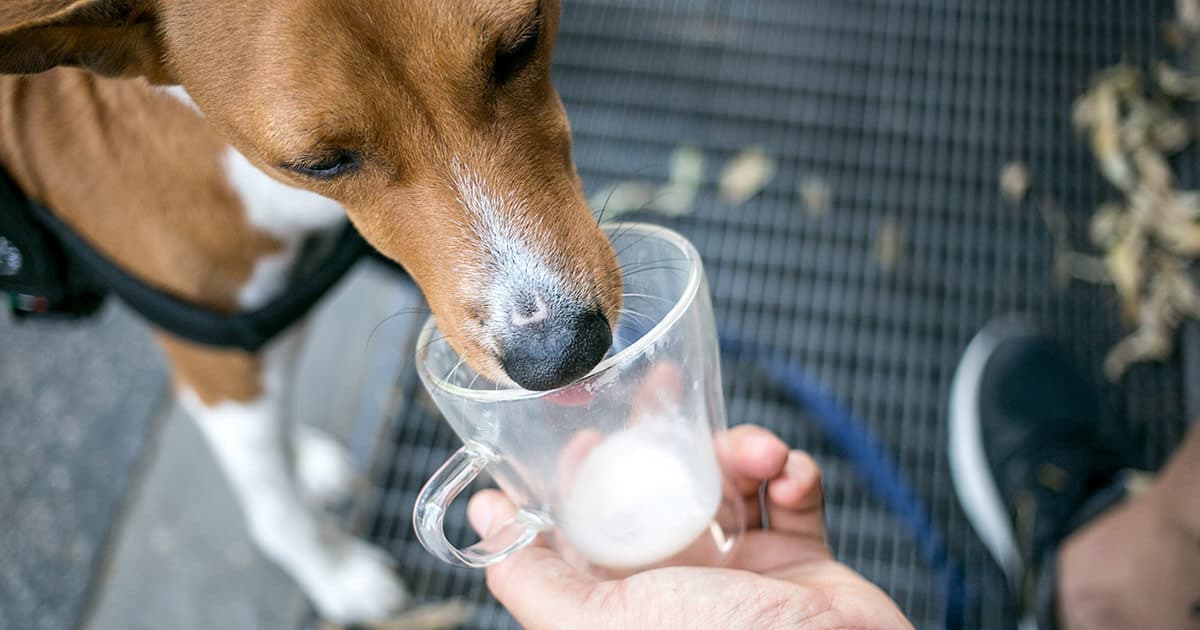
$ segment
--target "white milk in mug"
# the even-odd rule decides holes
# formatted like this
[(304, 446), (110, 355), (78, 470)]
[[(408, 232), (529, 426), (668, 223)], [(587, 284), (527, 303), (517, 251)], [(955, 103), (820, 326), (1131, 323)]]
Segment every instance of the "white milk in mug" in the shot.
[(610, 435), (589, 452), (576, 470), (573, 482), (562, 502), (558, 525), (570, 545), (593, 564), (615, 569), (635, 568), (663, 561), (686, 549), (708, 529), (719, 507), (721, 499), (720, 475), (707, 435), (699, 435), (695, 426), (681, 418), (646, 418), (633, 427)]

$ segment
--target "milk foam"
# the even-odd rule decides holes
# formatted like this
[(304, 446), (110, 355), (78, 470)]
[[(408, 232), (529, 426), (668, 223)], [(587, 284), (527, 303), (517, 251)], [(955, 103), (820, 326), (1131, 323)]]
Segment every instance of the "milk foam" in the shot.
[(578, 469), (559, 514), (560, 530), (575, 549), (594, 564), (612, 568), (632, 568), (662, 561), (684, 550), (707, 530), (718, 509), (721, 495), (720, 478), (707, 437), (697, 434), (692, 425), (679, 418), (665, 418), (646, 421), (610, 436), (588, 453)]

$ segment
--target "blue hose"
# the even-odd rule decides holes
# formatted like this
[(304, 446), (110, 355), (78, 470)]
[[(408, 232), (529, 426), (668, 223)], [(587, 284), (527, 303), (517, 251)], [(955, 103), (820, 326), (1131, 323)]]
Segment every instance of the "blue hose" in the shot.
[(806, 410), (839, 452), (855, 466), (865, 484), (886, 507), (908, 527), (916, 541), (919, 549), (944, 585), (946, 602), (944, 626), (947, 630), (961, 629), (968, 598), (974, 598), (974, 589), (965, 584), (962, 572), (951, 556), (940, 533), (928, 517), (928, 511), (913, 491), (900, 470), (888, 454), (868, 432), (866, 424), (792, 362), (774, 352), (746, 342), (726, 329), (719, 334), (721, 350), (726, 357), (753, 361), (798, 407)]

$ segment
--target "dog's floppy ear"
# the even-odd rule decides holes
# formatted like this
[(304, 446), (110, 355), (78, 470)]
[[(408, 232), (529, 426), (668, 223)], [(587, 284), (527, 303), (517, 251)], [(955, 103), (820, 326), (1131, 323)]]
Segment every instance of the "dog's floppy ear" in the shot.
[(108, 76), (145, 76), (155, 83), (174, 83), (165, 60), (163, 43), (157, 28), (154, 0), (0, 0), (0, 73), (15, 74), (37, 73), (62, 65), (81, 67)]

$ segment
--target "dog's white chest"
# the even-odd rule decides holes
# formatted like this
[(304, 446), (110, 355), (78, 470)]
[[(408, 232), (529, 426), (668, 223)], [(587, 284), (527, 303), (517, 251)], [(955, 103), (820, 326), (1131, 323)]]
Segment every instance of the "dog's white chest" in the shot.
[(345, 217), (342, 207), (334, 201), (312, 192), (288, 185), (270, 176), (252, 164), (243, 154), (230, 146), (222, 157), (222, 163), (229, 182), (240, 198), (246, 211), (249, 222), (255, 227), (278, 238), (285, 240), (295, 239), (315, 230), (330, 228), (341, 222)]
[[(274, 178), (255, 166), (242, 153), (229, 146), (219, 158), (228, 182), (238, 196), (248, 221), (253, 227), (280, 240), (284, 246), (283, 250), (258, 260), (250, 278), (239, 290), (239, 304), (245, 308), (257, 308), (267, 303), (284, 289), (288, 274), (304, 237), (314, 232), (334, 228), (345, 220), (344, 210), (337, 202), (312, 192), (289, 185)], [(203, 116), (202, 112), (181, 85), (163, 89), (164, 93), (181, 102)]]
[[(241, 153), (230, 146), (220, 158), (229, 183), (238, 195), (246, 211), (249, 222), (255, 227), (285, 241), (301, 238), (307, 233), (336, 226), (345, 216), (343, 209), (337, 202), (312, 192), (289, 185), (274, 178), (255, 166)], [(204, 116), (193, 100), (182, 86), (171, 86), (161, 91)]]
[(303, 238), (309, 234), (336, 226), (346, 219), (341, 206), (334, 201), (311, 192), (290, 186), (271, 177), (253, 165), (239, 152), (231, 146), (221, 158), (229, 182), (240, 198), (250, 225), (281, 240), (285, 246), (281, 252), (264, 257), (256, 263), (252, 276), (239, 291), (239, 303), (245, 308), (261, 307), (283, 291), (291, 268)]

